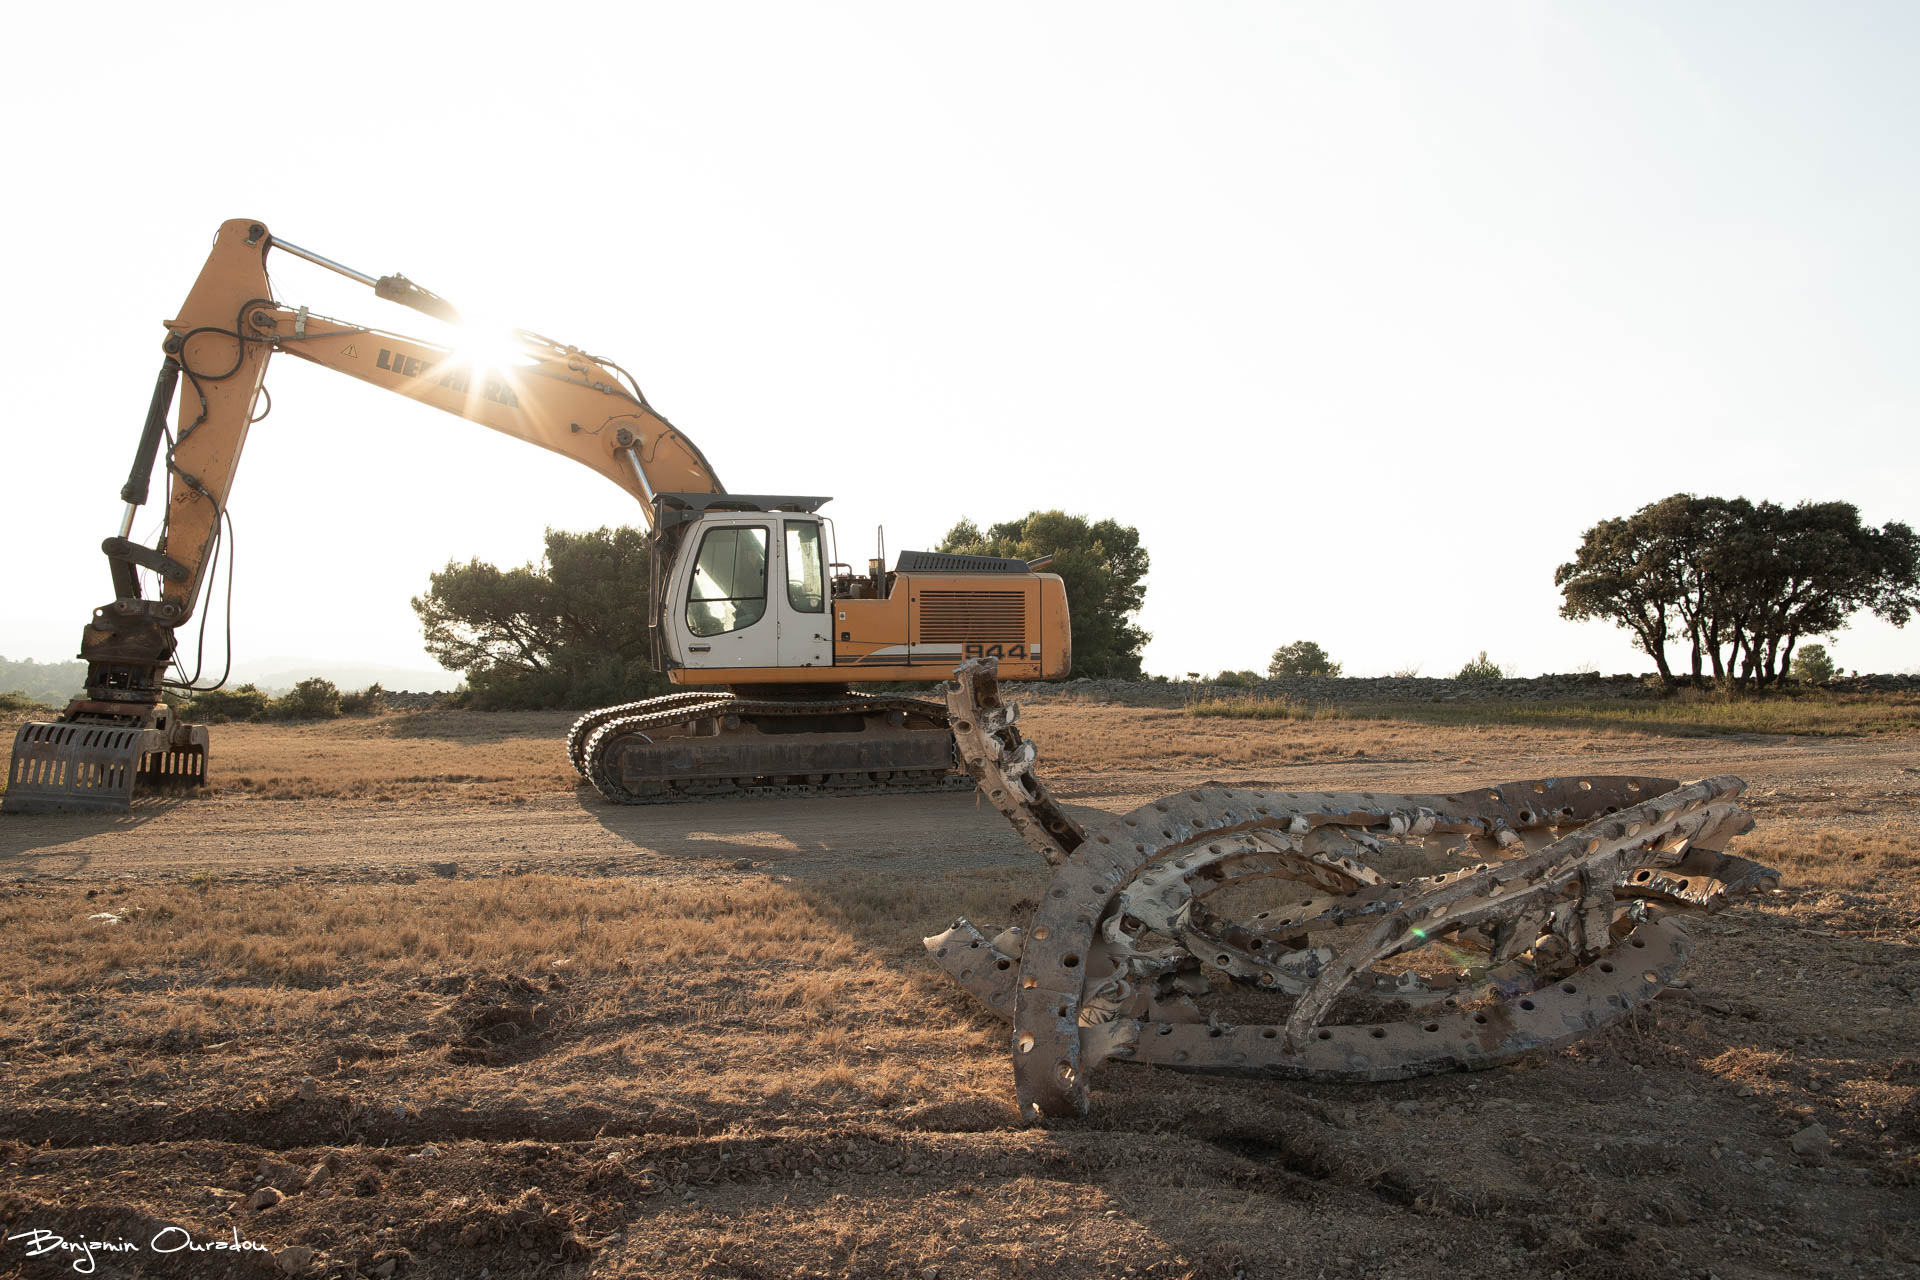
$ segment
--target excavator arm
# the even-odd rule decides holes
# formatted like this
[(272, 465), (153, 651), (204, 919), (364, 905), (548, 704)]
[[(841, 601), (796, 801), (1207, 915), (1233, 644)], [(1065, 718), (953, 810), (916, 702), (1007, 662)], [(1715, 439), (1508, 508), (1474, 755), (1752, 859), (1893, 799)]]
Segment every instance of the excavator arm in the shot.
[[(446, 300), (400, 276), (373, 278), (275, 238), (257, 220), (226, 221), (178, 316), (167, 324), (163, 363), (123, 496), (126, 506), (118, 534), (104, 541), (116, 598), (96, 610), (82, 633), (81, 657), (88, 662), (87, 691), (53, 724), (28, 724), (16, 740), (4, 806), (10, 810), (67, 807), (125, 808), (137, 783), (200, 783), (205, 781), (206, 731), (177, 721), (161, 699), (178, 629), (193, 615), (211, 573), (247, 432), (259, 416), (268, 361), (282, 351), (572, 458), (633, 494), (652, 525), (658, 494), (721, 494), (725, 491), (698, 447), (650, 407), (634, 381), (611, 362), (526, 331), (515, 331), (488, 356), (309, 313), (274, 300), (266, 269), (267, 253), (275, 247), (371, 286), (377, 295), (458, 325), (462, 317)], [(163, 531), (153, 547), (131, 539), (136, 513), (149, 499), (155, 467), (163, 466), (167, 493)], [(157, 577), (157, 595), (143, 591), (142, 568)]]
[[(266, 271), (266, 251), (276, 246), (372, 286), (378, 295), (458, 325), (462, 317), (447, 301), (397, 275), (375, 279), (273, 238), (261, 223), (243, 219), (226, 222), (178, 317), (169, 323), (161, 381), (181, 379), (177, 426), (167, 458), (170, 486), (165, 545), (143, 558), (139, 547), (109, 548), (109, 555), (155, 568), (155, 553), (172, 563), (160, 566), (165, 621), (177, 627), (194, 611), (271, 355), (284, 352), (574, 459), (636, 496), (651, 523), (656, 492), (724, 493), (723, 485), (697, 446), (652, 409), (629, 379), (611, 363), (522, 330), (509, 335), (485, 355), (309, 313), (273, 301)], [(150, 470), (162, 439), (151, 413), (129, 490)], [(131, 511), (145, 495), (124, 493)]]

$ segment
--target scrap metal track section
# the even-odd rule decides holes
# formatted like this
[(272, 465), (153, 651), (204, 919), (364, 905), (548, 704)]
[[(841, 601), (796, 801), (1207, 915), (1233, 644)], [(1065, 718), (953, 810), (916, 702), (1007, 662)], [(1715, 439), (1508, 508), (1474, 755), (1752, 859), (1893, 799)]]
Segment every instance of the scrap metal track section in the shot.
[(634, 805), (759, 796), (894, 794), (971, 789), (972, 781), (955, 762), (946, 706), (923, 699), (845, 693), (825, 698), (745, 698), (729, 693), (685, 692), (590, 712), (578, 719), (568, 737), (568, 754), (580, 774), (611, 802)]
[[(1642, 1006), (1675, 977), (1692, 952), (1678, 913), (1713, 909), (1778, 880), (1773, 870), (1723, 852), (1728, 839), (1751, 828), (1734, 777), (1692, 782), (1628, 776), (1542, 778), (1435, 795), (1273, 792), (1212, 787), (1183, 792), (1084, 828), (1063, 813), (1033, 772), (1034, 752), (1013, 727), (1017, 709), (1001, 705), (992, 661), (963, 664), (945, 690), (962, 759), (987, 796), (1057, 871), (1029, 923), (990, 935), (963, 918), (925, 946), (956, 983), (1009, 1022), (1017, 1103), (1029, 1121), (1086, 1113), (1091, 1071), (1109, 1058), (1193, 1070), (1332, 1081), (1379, 1081), (1495, 1065), (1584, 1036)], [(1391, 855), (1403, 865), (1456, 868), (1390, 882), (1368, 863)]]

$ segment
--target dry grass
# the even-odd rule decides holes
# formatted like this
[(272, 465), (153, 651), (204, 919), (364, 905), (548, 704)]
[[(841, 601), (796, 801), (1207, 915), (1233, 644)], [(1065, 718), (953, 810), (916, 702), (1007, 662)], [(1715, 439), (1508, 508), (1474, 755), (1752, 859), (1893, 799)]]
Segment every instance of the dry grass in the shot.
[[(186, 1072), (212, 1066), (266, 1090), (305, 1070), (329, 1081), (361, 1078), (369, 1062), (422, 1109), (483, 1084), (448, 1068), (470, 1050), (472, 1007), (528, 1034), (501, 1042), (501, 1053), (541, 1057), (539, 1080), (496, 1080), (502, 1099), (591, 1100), (596, 1107), (724, 1104), (744, 1108), (806, 1095), (884, 1107), (986, 1088), (978, 1064), (952, 1069), (950, 1015), (936, 1031), (923, 1016), (928, 1000), (951, 1003), (919, 959), (918, 932), (959, 909), (985, 913), (1039, 884), (1035, 870), (899, 883), (876, 876), (841, 878), (829, 892), (759, 878), (721, 886), (539, 876), (403, 885), (297, 885), (275, 890), (210, 881), (140, 889), (120, 886), (92, 899), (77, 892), (17, 892), (0, 904), (0, 928), (11, 941), (0, 963), (0, 1051), (17, 1064), (3, 1092), (14, 1098), (80, 1069), (74, 1057), (189, 1050)], [(709, 1037), (661, 1037), (661, 1027), (686, 1024), (752, 1033), (729, 1047), (724, 1066), (691, 1071)], [(515, 1006), (543, 1001), (564, 1015), (566, 1046), (546, 1046)], [(200, 1058), (207, 1045), (260, 1044), (240, 1060)]]
[(1297, 721), (1348, 720), (1395, 721), (1454, 726), (1494, 725), (1578, 729), (1623, 729), (1662, 734), (1776, 734), (1830, 736), (1902, 733), (1920, 729), (1920, 694), (1837, 694), (1814, 690), (1758, 696), (1688, 690), (1660, 699), (1632, 699), (1427, 703), (1313, 703), (1286, 697), (1213, 698), (1192, 703), (1185, 708), (1188, 715), (1203, 718)]
[[(944, 866), (998, 821), (966, 804), (829, 801), (638, 811), (575, 803), (559, 741), (568, 717), (440, 714), (302, 726), (223, 726), (215, 732), (215, 796), (119, 824), (44, 818), (0, 822), (21, 873), (0, 888), (0, 1216), (11, 1222), (148, 1236), (159, 1221), (321, 1251), (324, 1274), (495, 1275), (1186, 1276), (1552, 1274), (1893, 1274), (1920, 1264), (1910, 1207), (1920, 1163), (1919, 987), (1920, 851), (1912, 750), (1898, 742), (1686, 743), (1634, 726), (1454, 725), (1359, 719), (1228, 720), (1155, 710), (1037, 702), (1023, 720), (1049, 778), (1158, 795), (1172, 780), (1307, 761), (1300, 778), (1529, 777), (1544, 756), (1602, 748), (1627, 766), (1697, 764), (1740, 752), (1762, 825), (1735, 848), (1783, 869), (1784, 892), (1698, 923), (1692, 988), (1577, 1046), (1494, 1072), (1370, 1086), (1303, 1086), (1103, 1065), (1088, 1119), (1023, 1130), (1012, 1109), (1007, 1030), (945, 984), (917, 942), (961, 912), (987, 925), (1019, 917), (1045, 890), (1045, 868), (979, 854), (960, 871)], [(239, 1207), (263, 1178), (261, 1157), (299, 1167), (286, 1203), (257, 1213)], [(1817, 1119), (1836, 1143), (1828, 1165), (1796, 1164), (1788, 1139)], [(394, 823), (393, 842), (329, 854), (371, 812)], [(531, 827), (550, 831), (566, 863), (518, 853)], [(423, 858), (458, 859), (459, 880), (428, 874)], [(316, 872), (259, 860), (285, 846)], [(510, 874), (506, 859), (583, 874)], [(538, 804), (508, 813), (493, 804), (545, 791)]]

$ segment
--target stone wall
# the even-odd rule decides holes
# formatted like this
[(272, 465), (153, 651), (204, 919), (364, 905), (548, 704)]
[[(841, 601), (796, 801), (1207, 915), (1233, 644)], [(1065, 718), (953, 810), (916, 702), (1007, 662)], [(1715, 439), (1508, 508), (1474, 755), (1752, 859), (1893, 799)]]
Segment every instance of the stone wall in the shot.
[[(1492, 680), (1408, 677), (1343, 678), (1301, 677), (1262, 680), (1250, 686), (1178, 681), (1165, 683), (1083, 679), (1056, 683), (1009, 682), (1002, 687), (1012, 695), (1030, 699), (1059, 696), (1138, 704), (1177, 705), (1216, 698), (1247, 697), (1285, 699), (1309, 704), (1387, 702), (1492, 702), (1658, 698), (1663, 691), (1658, 675), (1574, 673)], [(1920, 691), (1920, 675), (1865, 675), (1834, 680), (1824, 687), (1832, 692), (1857, 693)]]

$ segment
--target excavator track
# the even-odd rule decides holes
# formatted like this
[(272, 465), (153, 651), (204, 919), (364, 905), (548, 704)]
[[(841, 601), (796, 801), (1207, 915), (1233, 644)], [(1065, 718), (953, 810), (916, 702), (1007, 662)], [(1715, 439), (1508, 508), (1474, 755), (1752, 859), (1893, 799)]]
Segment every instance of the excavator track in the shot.
[(580, 716), (570, 728), (566, 741), (566, 748), (570, 762), (582, 777), (587, 777), (587, 742), (595, 731), (612, 721), (714, 701), (723, 701), (733, 695), (711, 690), (695, 690), (669, 694), (595, 709)]
[(581, 717), (569, 737), (569, 754), (582, 776), (605, 798), (617, 804), (638, 805), (763, 796), (902, 794), (972, 789), (972, 778), (956, 769), (944, 705), (919, 698), (844, 693), (822, 698), (747, 698), (729, 693), (681, 694), (598, 710)]
[[(990, 933), (961, 918), (925, 946), (949, 977), (1010, 1024), (1017, 1103), (1029, 1121), (1086, 1113), (1091, 1071), (1109, 1058), (1200, 1071), (1328, 1081), (1380, 1081), (1493, 1066), (1582, 1037), (1646, 1004), (1677, 976), (1693, 950), (1679, 915), (1714, 910), (1777, 881), (1777, 872), (1723, 851), (1728, 840), (1753, 825), (1737, 799), (1745, 785), (1735, 778), (1565, 777), (1526, 780), (1441, 795), (1271, 792), (1212, 787), (1183, 792), (1084, 828), (1063, 812), (1033, 773), (1034, 750), (1013, 728), (1018, 709), (1001, 704), (992, 661), (963, 664), (945, 690), (964, 763), (989, 797), (1057, 871), (1028, 924)], [(1390, 881), (1367, 860), (1449, 865), (1462, 854), (1484, 862)]]

